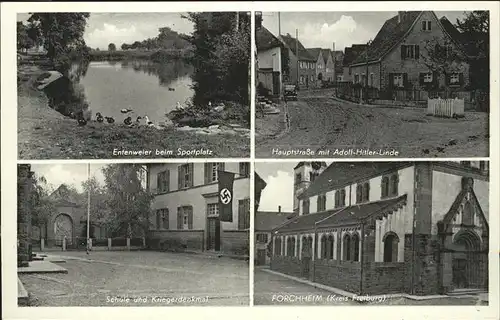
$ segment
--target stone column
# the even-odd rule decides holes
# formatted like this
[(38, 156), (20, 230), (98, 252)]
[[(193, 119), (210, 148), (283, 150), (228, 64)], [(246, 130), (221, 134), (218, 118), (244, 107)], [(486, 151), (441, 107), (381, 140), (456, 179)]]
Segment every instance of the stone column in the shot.
[(302, 258), (302, 254), (303, 242), (303, 238), (301, 234), (298, 235), (299, 239), (299, 252), (298, 257), (300, 261)]
[(106, 239), (108, 240), (108, 250), (110, 251), (112, 247), (112, 239), (110, 238)]
[(40, 246), (42, 252), (44, 251), (45, 243), (45, 239), (43, 238), (39, 241), (41, 241)]
[(66, 237), (65, 235), (62, 241), (62, 251), (66, 251)]
[(127, 238), (127, 243), (126, 241), (127, 246), (127, 250), (131, 251), (130, 250), (130, 238)]

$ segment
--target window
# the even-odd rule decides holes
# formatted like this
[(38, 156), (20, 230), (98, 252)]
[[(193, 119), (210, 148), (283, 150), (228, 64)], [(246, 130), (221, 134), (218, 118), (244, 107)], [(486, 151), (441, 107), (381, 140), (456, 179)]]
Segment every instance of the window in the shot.
[(211, 204), (207, 204), (207, 217), (218, 217), (219, 215), (219, 204), (217, 203), (209, 203)]
[(359, 74), (355, 74), (354, 79), (354, 83), (359, 83), (360, 82), (359, 78)]
[(468, 200), (464, 206), (462, 216), (462, 224), (469, 226), (473, 226), (474, 224), (474, 210), (472, 205)]
[(177, 214), (177, 229), (182, 230), (189, 230), (193, 229), (193, 210), (192, 206), (181, 206), (183, 207), (178, 207)]
[(363, 189), (362, 185), (358, 184), (356, 188), (356, 203), (358, 203), (362, 202), (362, 195)]
[(422, 31), (430, 31), (432, 30), (432, 26), (431, 21), (425, 20), (423, 21), (422, 22)]
[(304, 81), (304, 76), (300, 76), (300, 84), (304, 84), (305, 80)]
[(168, 230), (169, 228), (169, 213), (168, 209), (164, 208), (165, 209), (161, 209), (157, 210), (156, 214), (157, 216), (157, 229), (163, 229)]
[(452, 85), (456, 84), (455, 85), (460, 83), (460, 74), (456, 73), (454, 73), (450, 75), (450, 78), (449, 83)]
[(333, 259), (334, 256), (335, 244), (334, 238), (331, 234), (328, 238), (328, 243), (327, 247), (328, 255), (328, 259)]
[(326, 207), (326, 196), (324, 195), (319, 195), (317, 198), (317, 212), (320, 212), (325, 211)]
[(207, 184), (218, 181), (218, 172), (219, 170), (223, 171), (224, 169), (224, 163), (205, 163), (205, 184)]
[(275, 254), (276, 256), (280, 256), (281, 254), (282, 245), (281, 242), (281, 237), (277, 237), (276, 239), (275, 237)]
[(374, 74), (372, 73), (370, 74), (369, 85), (373, 87), (374, 85)]
[(268, 234), (264, 233), (259, 233), (258, 235), (257, 233), (256, 239), (258, 243), (267, 243), (268, 241)]
[(363, 194), (362, 198), (365, 202), (369, 201), (370, 186), (368, 182), (366, 182), (363, 186)]
[(295, 255), (295, 238), (291, 236), (287, 238), (287, 256), (292, 257)]
[(366, 79), (367, 81), (366, 75), (363, 73), (361, 76), (361, 82), (364, 86), (366, 83)]
[(250, 228), (250, 199), (244, 199), (238, 201), (238, 230), (245, 230)]
[(392, 175), (390, 179), (390, 195), (395, 196), (397, 196), (399, 192), (398, 193), (399, 177), (397, 173), (393, 175)]
[(240, 163), (239, 164), (239, 172), (240, 176), (247, 177), (249, 177), (250, 173), (250, 163), (246, 162), (242, 162)]
[(157, 178), (157, 192), (160, 193), (168, 192), (169, 190), (169, 170), (168, 170), (158, 173)]
[(359, 261), (360, 245), (359, 237), (357, 233), (356, 233), (352, 236), (351, 241), (353, 247), (352, 254), (352, 261)]
[(383, 245), (384, 250), (383, 255), (383, 262), (397, 262), (398, 258), (398, 245), (399, 239), (397, 235), (393, 232), (389, 232), (384, 235), (383, 240), (382, 240), (384, 244)]
[(193, 186), (193, 164), (191, 163), (192, 164), (187, 164), (179, 166), (178, 169), (178, 180), (179, 189), (189, 188)]
[(310, 182), (314, 182), (315, 180), (319, 175), (318, 173), (314, 172), (310, 172), (309, 174)]
[(161, 229), (161, 222), (162, 224), (161, 217), (161, 210), (157, 210), (156, 213), (156, 229)]
[(403, 76), (403, 74), (394, 74), (393, 77), (393, 86), (396, 87), (404, 87)]
[(419, 46), (417, 45), (401, 45), (401, 58), (402, 60), (411, 59), (419, 59)]
[(423, 82), (426, 83), (432, 83), (433, 81), (433, 74), (431, 73), (425, 73), (423, 76)]
[(298, 183), (302, 182), (302, 177), (301, 173), (297, 173), (295, 176), (295, 184), (300, 184)]
[(389, 177), (386, 176), (382, 178), (381, 189), (381, 197), (383, 198), (388, 196), (389, 192)]
[(321, 243), (320, 258), (325, 259), (327, 259), (327, 250), (328, 252), (327, 245), (327, 239), (326, 235), (322, 235), (321, 238)]
[(309, 214), (309, 208), (310, 206), (309, 199), (305, 200), (304, 199), (302, 204), (303, 206), (303, 214)]
[(342, 207), (346, 205), (346, 193), (345, 189), (341, 189), (343, 190), (340, 190), (340, 206), (342, 206)]
[(346, 197), (345, 189), (343, 189), (335, 192), (335, 207), (341, 207), (345, 206), (345, 195)]
[(351, 260), (351, 239), (349, 234), (345, 234), (343, 238), (343, 259), (344, 261), (348, 261)]

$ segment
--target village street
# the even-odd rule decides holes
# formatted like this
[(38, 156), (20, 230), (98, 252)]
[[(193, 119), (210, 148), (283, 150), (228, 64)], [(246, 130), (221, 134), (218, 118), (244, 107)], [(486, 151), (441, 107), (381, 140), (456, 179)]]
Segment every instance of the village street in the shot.
[[(133, 252), (123, 251), (121, 252), (92, 252), (89, 257), (83, 252), (68, 252), (60, 253), (67, 262), (58, 264), (68, 270), (68, 274), (19, 274), (20, 279), (31, 296), (30, 305), (41, 306), (183, 306), (194, 305), (198, 306), (249, 305), (249, 287), (248, 262), (241, 260), (236, 260), (223, 257), (219, 258), (205, 255), (159, 252), (137, 251)], [(141, 301), (133, 299), (141, 297)]]
[[(288, 101), (287, 108), (283, 107), (279, 117), (267, 115), (264, 119), (256, 118), (256, 157), (304, 157), (300, 154), (285, 155), (273, 153), (273, 149), (281, 151), (310, 149), (315, 152), (314, 157), (346, 157), (338, 154), (334, 154), (335, 150), (364, 149), (389, 151), (394, 150), (399, 152), (399, 157), (460, 157), (489, 156), (488, 143), (488, 114), (481, 112), (465, 112), (465, 119), (450, 119), (427, 116), (424, 108), (377, 106), (365, 106), (336, 99), (332, 90), (317, 90), (313, 91), (298, 91), (298, 101)], [(290, 120), (288, 128), (282, 124), (287, 109)], [(267, 127), (281, 128), (279, 132), (271, 132)], [(318, 154), (318, 151), (331, 151), (324, 154)], [(271, 116), (275, 119), (272, 124), (270, 120)], [(385, 157), (378, 155), (371, 155), (373, 157)], [(352, 154), (347, 157), (356, 157)], [(365, 158), (370, 155), (363, 154)]]

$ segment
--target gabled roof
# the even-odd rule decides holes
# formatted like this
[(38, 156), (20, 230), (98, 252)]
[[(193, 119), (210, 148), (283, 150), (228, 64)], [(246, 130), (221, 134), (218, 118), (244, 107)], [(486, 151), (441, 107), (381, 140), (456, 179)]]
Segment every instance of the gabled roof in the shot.
[[(397, 15), (387, 20), (377, 34), (372, 42), (368, 51), (368, 60), (371, 61), (378, 60), (384, 56), (395, 45), (402, 40), (403, 36), (408, 32), (423, 11), (404, 11), (400, 23), (398, 15)], [(351, 62), (353, 64), (367, 61), (364, 55), (361, 55)]]
[(321, 48), (309, 48), (305, 49), (307, 50), (309, 54), (317, 60), (321, 52)]
[(315, 180), (299, 197), (301, 199), (328, 192), (353, 183), (387, 172), (410, 166), (412, 162), (349, 162), (334, 162), (319, 175)]
[(315, 57), (317, 61), (317, 59), (319, 56), (320, 55), (326, 65), (328, 61), (328, 57), (332, 55), (332, 53), (330, 49), (316, 48), (308, 48), (307, 50), (311, 56)]
[(479, 49), (477, 45), (480, 35), (473, 35), (462, 33), (444, 16), (439, 19), (439, 20), (443, 28), (453, 41), (463, 52), (470, 56), (475, 56), (479, 54)]
[(481, 219), (484, 223), (488, 230), (488, 217), (484, 213), (476, 196), (473, 188), (469, 188), (465, 189), (462, 189), (458, 195), (443, 219), (444, 224), (448, 224), (453, 221), (453, 219), (457, 213), (458, 209), (466, 196), (470, 193), (473, 205), (476, 205), (479, 210)]
[(263, 211), (259, 211), (255, 214), (254, 227), (255, 231), (267, 231), (269, 232), (274, 229), (280, 226), (287, 221), (295, 217), (295, 213), (291, 212), (275, 212)]
[[(292, 35), (286, 34), (288, 35), (281, 35), (280, 38), (287, 47), (297, 56), (298, 56), (299, 60), (305, 60), (315, 62), (317, 61), (317, 57), (312, 57), (302, 44), (302, 43), (291, 36)], [(298, 47), (298, 50), (299, 54), (297, 55), (296, 51), (296, 47)]]
[(373, 202), (353, 205), (348, 207), (331, 210), (317, 213), (302, 215), (297, 217), (281, 227), (276, 229), (275, 231), (280, 233), (304, 230), (311, 230), (315, 228), (349, 225), (361, 223), (363, 220), (369, 218), (374, 215), (384, 215), (389, 214), (406, 204), (407, 195), (406, 194), (399, 197)]
[(257, 51), (262, 51), (272, 49), (270, 48), (280, 47), (283, 45), (281, 41), (271, 33), (268, 29), (263, 26), (255, 32), (255, 40)]
[(332, 50), (328, 49), (321, 49), (321, 51), (323, 58), (325, 62), (326, 65), (328, 61), (328, 57), (332, 57), (332, 60), (333, 62), (334, 58), (332, 54)]

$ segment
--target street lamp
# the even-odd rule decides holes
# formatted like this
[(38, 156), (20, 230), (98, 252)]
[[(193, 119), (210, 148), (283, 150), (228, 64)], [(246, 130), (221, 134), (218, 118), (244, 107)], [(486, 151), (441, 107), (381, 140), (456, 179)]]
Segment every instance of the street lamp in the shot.
[(365, 101), (368, 102), (368, 71), (369, 53), (369, 48), (372, 42), (372, 40), (368, 40), (365, 55), (366, 68), (365, 77)]

